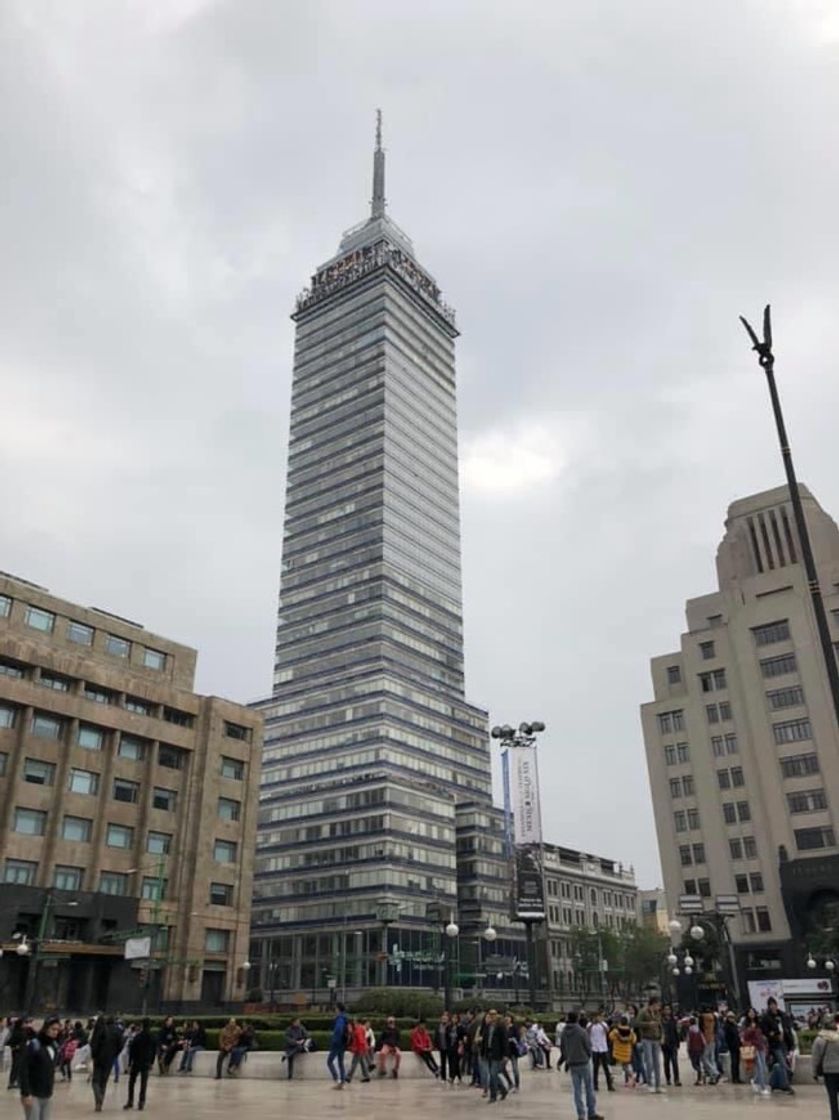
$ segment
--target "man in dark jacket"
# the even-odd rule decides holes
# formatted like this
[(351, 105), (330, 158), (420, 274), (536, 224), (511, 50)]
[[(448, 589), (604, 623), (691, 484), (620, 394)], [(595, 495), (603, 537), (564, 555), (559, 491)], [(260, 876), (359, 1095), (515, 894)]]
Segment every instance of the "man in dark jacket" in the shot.
[(573, 1094), (577, 1116), (581, 1120), (602, 1120), (596, 1110), (596, 1097), (594, 1089), (591, 1065), (591, 1046), (588, 1033), (579, 1023), (579, 1014), (572, 1010), (566, 1017), (566, 1024), (561, 1036), (560, 1045), (560, 1060), (571, 1074)]
[(53, 1092), (55, 1071), (59, 1049), (57, 1040), (61, 1027), (58, 1017), (53, 1016), (46, 1019), (38, 1035), (25, 1043), (18, 1064), (19, 1084), (26, 1120), (48, 1120), (50, 1104)]
[(91, 1079), (95, 1103), (95, 1112), (101, 1112), (108, 1080), (115, 1060), (121, 1051), (123, 1042), (122, 1033), (116, 1025), (114, 1017), (110, 1016), (106, 1019), (99, 1015), (92, 1033), (90, 1042), (93, 1070)]
[(18, 1088), (20, 1064), (28, 1041), (35, 1036), (30, 1017), (18, 1017), (12, 1024), (7, 1044), (11, 1052), (11, 1059), (8, 1089)]
[(508, 1043), (506, 1026), (499, 1018), (496, 1010), (492, 1009), (488, 1013), (487, 1021), (484, 1027), (480, 1042), (480, 1056), (487, 1063), (488, 1073), (489, 1103), (495, 1103), (500, 1092), (503, 1101), (507, 1095), (507, 1090), (500, 1084), (499, 1077), (503, 1061), (507, 1058)]
[(681, 1040), (678, 1022), (674, 1015), (671, 1004), (666, 1004), (662, 1009), (661, 1025), (662, 1029), (662, 1051), (665, 1077), (668, 1087), (672, 1082), (677, 1088), (681, 1086), (678, 1060), (678, 1056)]
[(794, 1091), (790, 1085), (787, 1064), (787, 1053), (790, 1029), (786, 1018), (779, 1008), (777, 1001), (774, 997), (770, 997), (767, 1003), (767, 1009), (760, 1021), (760, 1027), (767, 1040), (770, 1059), (779, 1090), (791, 1095)]
[(128, 1055), (128, 1069), (129, 1073), (128, 1092), (128, 1101), (123, 1108), (132, 1110), (134, 1098), (134, 1089), (138, 1076), (140, 1080), (138, 1104), (138, 1109), (143, 1110), (145, 1105), (147, 1086), (150, 1070), (154, 1063), (157, 1047), (156, 1038), (151, 1034), (149, 1017), (142, 1020), (141, 1030), (133, 1037), (130, 1043)]

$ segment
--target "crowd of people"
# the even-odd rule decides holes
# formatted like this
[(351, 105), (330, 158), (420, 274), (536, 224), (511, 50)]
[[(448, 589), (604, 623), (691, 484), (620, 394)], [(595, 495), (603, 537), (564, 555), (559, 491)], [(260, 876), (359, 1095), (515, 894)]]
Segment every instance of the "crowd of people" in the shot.
[[(750, 1083), (756, 1095), (792, 1094), (799, 1048), (796, 1022), (771, 998), (762, 1013), (751, 1009), (739, 1016), (724, 1007), (703, 1007), (687, 1014), (653, 996), (641, 1010), (631, 1004), (621, 1012), (570, 1012), (558, 1021), (552, 1038), (538, 1020), (476, 1009), (460, 1013), (445, 1011), (431, 1027), (422, 1019), (404, 1033), (391, 1015), (377, 1034), (369, 1018), (351, 1014), (339, 1003), (333, 1020), (326, 1063), (335, 1087), (387, 1077), (397, 1080), (406, 1046), (433, 1078), (450, 1086), (472, 1086), (493, 1104), (520, 1090), (522, 1061), (533, 1071), (567, 1070), (578, 1120), (600, 1120), (596, 1102), (600, 1088), (661, 1093), (665, 1087), (681, 1088), (683, 1069), (692, 1071), (695, 1086)], [(154, 1032), (148, 1019), (126, 1023), (114, 1016), (99, 1016), (84, 1023), (51, 1016), (37, 1028), (31, 1017), (0, 1020), (0, 1061), (10, 1054), (8, 1088), (20, 1090), (27, 1120), (48, 1120), (55, 1078), (69, 1082), (83, 1070), (92, 1088), (95, 1111), (101, 1111), (110, 1078), (128, 1077), (127, 1109), (145, 1107), (149, 1075), (156, 1063), (159, 1075), (192, 1073), (195, 1056), (208, 1047), (205, 1029), (197, 1020), (179, 1025), (170, 1017)], [(807, 1015), (805, 1024), (819, 1031), (812, 1050), (813, 1073), (824, 1080), (833, 1120), (839, 1120), (839, 1018), (824, 1008)], [(235, 1076), (257, 1042), (253, 1027), (231, 1018), (219, 1033), (215, 1077)], [(286, 1031), (282, 1059), (290, 1080), (298, 1057), (316, 1047), (301, 1018), (294, 1018)]]

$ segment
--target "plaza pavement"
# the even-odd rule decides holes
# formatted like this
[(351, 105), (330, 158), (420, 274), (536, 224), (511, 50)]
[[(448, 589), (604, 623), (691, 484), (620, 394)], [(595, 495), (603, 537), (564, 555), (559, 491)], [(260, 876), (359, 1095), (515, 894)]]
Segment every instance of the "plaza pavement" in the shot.
[[(401, 1120), (408, 1117), (476, 1116), (484, 1112), (517, 1120), (540, 1120), (547, 1117), (575, 1119), (568, 1074), (544, 1073), (526, 1075), (520, 1093), (489, 1107), (478, 1091), (465, 1087), (452, 1089), (431, 1079), (375, 1080), (369, 1084), (354, 1084), (339, 1092), (327, 1081), (214, 1080), (205, 1078), (151, 1076), (145, 1114), (152, 1120), (330, 1120)], [(686, 1087), (657, 1096), (643, 1091), (619, 1090), (598, 1095), (598, 1110), (609, 1120), (657, 1120), (675, 1116), (682, 1120), (737, 1120), (760, 1117), (826, 1120), (828, 1113), (826, 1094), (820, 1085), (803, 1085), (793, 1097), (778, 1094), (767, 1100), (754, 1095), (748, 1086)], [(94, 1116), (92, 1092), (83, 1075), (75, 1077), (72, 1086), (57, 1083), (51, 1120), (88, 1120)], [(110, 1082), (102, 1115), (114, 1120), (132, 1115), (122, 1110), (127, 1096), (127, 1080), (121, 1076), (118, 1086)], [(21, 1120), (23, 1115), (18, 1094), (1, 1089), (0, 1120)]]

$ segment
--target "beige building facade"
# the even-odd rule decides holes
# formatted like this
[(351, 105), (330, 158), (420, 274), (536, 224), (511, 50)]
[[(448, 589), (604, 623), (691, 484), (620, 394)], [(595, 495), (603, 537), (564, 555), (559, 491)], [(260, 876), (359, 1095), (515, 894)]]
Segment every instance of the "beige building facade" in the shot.
[[(248, 984), (248, 947), (262, 727), (261, 716), (244, 706), (193, 692), (196, 652), (107, 612), (71, 604), (26, 581), (0, 574), (0, 878), (4, 900), (0, 922), (0, 980), (6, 992), (6, 1006), (54, 1006), (65, 1010), (215, 1007), (244, 1000)], [(124, 962), (124, 943), (129, 934), (153, 933), (152, 957)]]
[[(677, 650), (651, 660), (654, 701), (642, 705), (642, 722), (659, 846), (669, 912), (679, 915), (681, 896), (700, 896), (707, 911), (715, 911), (719, 896), (736, 896), (740, 909), (728, 922), (741, 982), (773, 975), (803, 976), (808, 932), (823, 926), (825, 910), (839, 908), (839, 852), (835, 843), (839, 802), (839, 736), (787, 487), (782, 486), (732, 503), (717, 556), (718, 591), (687, 602), (687, 629)], [(839, 641), (839, 529), (804, 486), (800, 486), (804, 509), (834, 639)]]

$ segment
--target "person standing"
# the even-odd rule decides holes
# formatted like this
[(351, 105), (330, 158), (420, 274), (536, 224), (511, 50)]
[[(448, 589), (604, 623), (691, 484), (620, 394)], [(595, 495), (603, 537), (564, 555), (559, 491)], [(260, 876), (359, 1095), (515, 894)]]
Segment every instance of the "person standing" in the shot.
[(13, 1090), (19, 1086), (19, 1069), (27, 1044), (35, 1035), (31, 1017), (18, 1017), (12, 1022), (7, 1043), (11, 1053), (11, 1057), (8, 1089)]
[(760, 1024), (760, 1020), (754, 1008), (750, 1008), (746, 1014), (741, 1031), (741, 1055), (747, 1067), (751, 1066), (753, 1074), (751, 1083), (754, 1091), (764, 1096), (770, 1096), (770, 1091), (767, 1084), (767, 1070), (766, 1057), (768, 1049), (767, 1041)]
[(731, 1070), (731, 1082), (735, 1084), (742, 1084), (740, 1062), (740, 1054), (741, 1046), (740, 1035), (735, 1016), (733, 1012), (728, 1012), (723, 1023), (723, 1031), (727, 1048), (730, 1056)]
[(434, 1033), (434, 1043), (439, 1054), (440, 1070), (440, 1079), (445, 1083), (448, 1079), (448, 1054), (449, 1050), (448, 1039), (451, 1023), (451, 1019), (448, 1011), (443, 1011)]
[(599, 1091), (599, 1071), (602, 1067), (606, 1083), (607, 1091), (615, 1091), (609, 1063), (609, 1046), (608, 1029), (603, 1020), (602, 1012), (596, 1011), (593, 1015), (588, 1031), (591, 1044), (593, 1071), (593, 1077), (595, 1093)]
[(634, 1088), (636, 1084), (636, 1077), (633, 1065), (633, 1056), (637, 1040), (635, 1034), (630, 1025), (628, 1015), (621, 1015), (619, 1024), (610, 1031), (609, 1037), (615, 1062), (622, 1066), (625, 1086), (629, 1088)]
[(91, 1037), (90, 1044), (93, 1069), (91, 1081), (93, 1090), (96, 1112), (101, 1112), (106, 1092), (106, 1087), (116, 1059), (122, 1048), (122, 1033), (117, 1027), (113, 1016), (104, 1017), (100, 1015), (97, 1019)]
[(19, 1058), (18, 1073), (22, 1104), (26, 1120), (48, 1120), (54, 1087), (54, 1080), (59, 1048), (57, 1039), (61, 1029), (60, 1019), (52, 1015), (45, 1020), (37, 1036), (27, 1041)]
[(138, 1110), (143, 1110), (145, 1105), (148, 1079), (157, 1051), (157, 1043), (150, 1029), (150, 1021), (148, 1017), (142, 1020), (140, 1028), (131, 1040), (128, 1053), (128, 1099), (123, 1109), (129, 1110), (133, 1108), (135, 1083), (139, 1077), (140, 1083), (138, 1102)]
[(790, 1085), (787, 1064), (787, 1045), (786, 1040), (789, 1029), (788, 1024), (774, 997), (769, 998), (765, 1014), (761, 1018), (760, 1025), (768, 1045), (768, 1054), (771, 1064), (771, 1087), (791, 1095), (795, 1092)]
[(495, 1103), (500, 1095), (502, 1100), (506, 1099), (507, 1091), (500, 1083), (499, 1077), (502, 1065), (507, 1056), (507, 1032), (503, 1023), (499, 1021), (498, 1012), (492, 1008), (487, 1015), (487, 1020), (481, 1036), (481, 1059), (486, 1063), (489, 1098), (489, 1103)]
[(591, 1043), (587, 1032), (579, 1023), (578, 1012), (572, 1011), (567, 1014), (565, 1027), (562, 1033), (560, 1059), (571, 1075), (573, 1096), (578, 1120), (603, 1120), (597, 1112), (596, 1100), (591, 1067)]
[(343, 1003), (338, 1003), (336, 1016), (333, 1022), (330, 1048), (327, 1060), (327, 1065), (333, 1080), (335, 1089), (343, 1089), (347, 1079), (344, 1061), (348, 1038), (348, 1020)]
[(820, 1031), (813, 1044), (812, 1051), (812, 1065), (815, 1077), (823, 1077), (828, 1098), (831, 1120), (839, 1120), (839, 1029), (839, 1017), (828, 1016), (824, 1020), (827, 1025)]
[(718, 1067), (716, 1054), (717, 1046), (717, 1015), (707, 1006), (702, 1008), (698, 1020), (704, 1043), (702, 1059), (703, 1072), (707, 1084), (716, 1085), (720, 1078), (720, 1071)]
[(346, 1081), (348, 1085), (352, 1080), (356, 1069), (360, 1069), (362, 1082), (370, 1082), (368, 1059), (368, 1046), (367, 1029), (365, 1025), (360, 1019), (350, 1018), (349, 1023), (349, 1049), (352, 1055), (352, 1059)]
[(241, 1031), (235, 1018), (231, 1017), (220, 1033), (218, 1043), (219, 1049), (215, 1079), (221, 1079), (224, 1063), (238, 1042)]
[(639, 1013), (637, 1019), (637, 1032), (641, 1039), (646, 1080), (649, 1093), (661, 1093), (661, 1054), (662, 1032), (660, 1001), (657, 996), (651, 996), (646, 1006)]
[(681, 1087), (678, 1059), (678, 1054), (681, 1042), (679, 1024), (673, 1013), (671, 1005), (667, 1004), (662, 1009), (662, 1051), (665, 1079), (668, 1086), (672, 1084), (677, 1087)]
[(285, 1042), (285, 1059), (288, 1064), (287, 1079), (293, 1079), (293, 1073), (294, 1061), (299, 1054), (305, 1052), (309, 1036), (299, 1017), (295, 1017), (286, 1031)]

